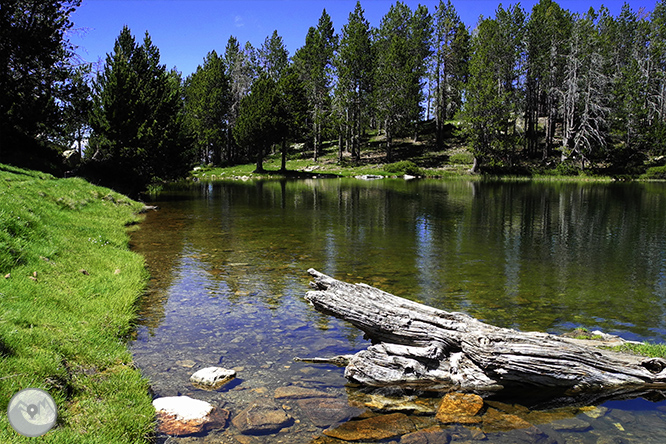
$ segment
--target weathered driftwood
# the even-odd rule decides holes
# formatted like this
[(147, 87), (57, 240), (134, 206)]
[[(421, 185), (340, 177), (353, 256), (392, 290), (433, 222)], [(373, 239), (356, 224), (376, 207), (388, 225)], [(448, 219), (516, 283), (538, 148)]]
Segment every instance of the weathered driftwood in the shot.
[(318, 311), (346, 320), (364, 332), (374, 345), (351, 356), (345, 370), (345, 376), (351, 381), (370, 386), (397, 385), (436, 388), (453, 387), (459, 390), (494, 390), (525, 385), (563, 389), (573, 394), (579, 391), (645, 387), (662, 388), (666, 386), (666, 360), (658, 358), (646, 358), (595, 347), (582, 341), (539, 332), (525, 332), (488, 325), (462, 313), (447, 312), (395, 296), (365, 284), (348, 284), (311, 269), (308, 273), (315, 278), (311, 285), (315, 289), (307, 293), (306, 298)]

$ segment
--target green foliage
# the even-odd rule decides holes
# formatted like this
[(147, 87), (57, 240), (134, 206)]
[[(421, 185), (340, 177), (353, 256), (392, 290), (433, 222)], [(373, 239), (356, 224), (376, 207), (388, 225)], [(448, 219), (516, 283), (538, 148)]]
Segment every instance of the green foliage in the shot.
[(376, 57), (374, 91), (378, 117), (383, 122), (386, 133), (387, 161), (392, 161), (392, 140), (395, 135), (402, 133), (422, 118), (422, 105), (423, 100), (422, 81), (426, 73), (425, 61), (431, 52), (429, 41), (431, 32), (431, 18), (425, 7), (420, 5), (413, 13), (406, 4), (397, 1), (382, 20), (375, 39)]
[(259, 51), (259, 53), (261, 72), (264, 73), (275, 82), (278, 82), (289, 65), (289, 54), (284, 44), (282, 37), (278, 35), (277, 30), (275, 30), (269, 39), (268, 36)]
[(234, 128), (233, 136), (238, 145), (245, 148), (256, 160), (256, 172), (263, 171), (263, 159), (271, 145), (280, 141), (286, 132), (286, 128), (280, 116), (284, 114), (283, 105), (276, 84), (267, 74), (263, 73), (253, 84), (251, 92), (241, 101), (239, 117)]
[(218, 56), (216, 52), (212, 51), (205, 57), (203, 65), (198, 66), (196, 72), (187, 78), (184, 89), (185, 101), (185, 124), (193, 137), (198, 154), (198, 162), (219, 164), (231, 161), (228, 150), (223, 149), (228, 146), (229, 130), (229, 117), (231, 105), (231, 91), (230, 82), (225, 70), (224, 60)]
[(314, 145), (313, 150), (315, 160), (321, 151), (324, 128), (330, 114), (331, 104), (330, 92), (332, 80), (332, 67), (334, 55), (338, 43), (330, 16), (324, 8), (317, 27), (310, 27), (305, 40), (305, 45), (297, 51), (294, 57), (294, 62), (307, 92), (307, 98), (310, 105), (310, 124)]
[(369, 22), (365, 18), (360, 2), (357, 2), (354, 11), (349, 16), (348, 22), (342, 29), (335, 65), (338, 76), (338, 81), (335, 92), (335, 99), (338, 118), (341, 123), (340, 131), (344, 133), (348, 143), (351, 147), (352, 155), (356, 161), (360, 161), (360, 144), (361, 138), (369, 124), (371, 113), (370, 105), (374, 65), (373, 56), (373, 49)]
[(432, 84), (429, 88), (434, 89), (436, 129), (436, 147), (441, 150), (445, 120), (452, 118), (462, 107), (465, 85), (468, 75), (468, 68), (470, 53), (470, 37), (469, 33), (450, 0), (445, 2), (441, 0), (433, 15), (433, 48), (434, 52), (430, 75)]
[(22, 164), (31, 163), (49, 164), (51, 159), (44, 160), (43, 155), (50, 155), (48, 144), (62, 139), (65, 107), (70, 105), (70, 91), (67, 86), (74, 71), (73, 62), (74, 48), (68, 40), (66, 34), (73, 25), (69, 18), (81, 1), (45, 0), (13, 0), (1, 2), (0, 11), (0, 97), (0, 159)]
[(452, 164), (472, 164), (474, 160), (474, 156), (471, 153), (467, 152), (461, 152), (453, 154), (452, 154), (449, 159), (449, 163)]
[(527, 150), (532, 155), (536, 154), (539, 147), (540, 133), (538, 129), (538, 120), (541, 115), (546, 117), (545, 139), (541, 158), (547, 158), (554, 144), (555, 130), (555, 123), (560, 116), (561, 94), (557, 88), (565, 82), (565, 66), (573, 20), (572, 16), (568, 11), (564, 10), (553, 0), (542, 0), (534, 6), (526, 27), (526, 83), (525, 87), (526, 131)]
[(497, 13), (497, 19), (486, 19), (479, 23), (476, 36), (473, 42), (473, 53), (470, 63), (470, 78), (467, 91), (467, 102), (464, 114), (465, 124), (472, 143), (472, 148), (475, 156), (488, 164), (512, 166), (521, 137), (517, 129), (516, 118), (518, 111), (516, 98), (519, 93), (519, 82), (520, 75), (518, 59), (521, 52), (522, 36), (524, 29), (524, 14), (518, 6), (505, 11), (500, 7)]
[(165, 66), (160, 64), (159, 50), (153, 44), (147, 32), (141, 45), (137, 44), (129, 29), (125, 26), (115, 43), (114, 52), (108, 55), (104, 69), (99, 73), (94, 85), (95, 106), (91, 118), (93, 133), (90, 144), (96, 152), (93, 158), (97, 174), (102, 174), (109, 183), (130, 192), (136, 192), (157, 177), (165, 179), (175, 179), (187, 173), (193, 161), (189, 152), (190, 142), (185, 135), (183, 121), (180, 78), (177, 73), (167, 71)]
[(563, 176), (575, 176), (579, 175), (581, 171), (578, 166), (573, 164), (570, 162), (562, 162), (557, 165), (555, 170), (556, 174)]
[[(91, 185), (80, 179), (56, 179), (47, 175), (0, 165), (0, 299), (0, 409), (6, 410), (11, 396), (23, 388), (36, 387), (47, 390), (55, 399), (58, 409), (58, 426), (48, 433), (48, 441), (55, 444), (85, 442), (129, 443), (145, 442), (153, 430), (154, 413), (147, 382), (133, 365), (131, 356), (124, 343), (130, 332), (136, 316), (136, 301), (144, 290), (147, 277), (142, 258), (129, 251), (126, 224), (136, 221), (135, 213), (143, 206), (107, 189)], [(6, 415), (0, 415), (0, 442), (19, 442), (20, 438), (10, 426)]]
[(641, 177), (645, 179), (656, 180), (666, 180), (666, 166), (659, 166), (655, 167), (648, 168), (647, 172)]
[(424, 175), (423, 170), (417, 166), (414, 162), (410, 161), (401, 161), (387, 164), (384, 167), (384, 171), (391, 173), (406, 175), (419, 176)]

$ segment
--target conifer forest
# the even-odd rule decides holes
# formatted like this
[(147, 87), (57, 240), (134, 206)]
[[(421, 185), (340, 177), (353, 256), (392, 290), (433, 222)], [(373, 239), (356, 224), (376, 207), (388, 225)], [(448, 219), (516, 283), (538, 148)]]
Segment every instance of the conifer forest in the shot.
[(72, 26), (70, 16), (81, 1), (3, 0), (0, 12), (0, 131), (0, 161), (53, 164), (54, 153), (75, 145), (82, 151), (82, 172), (101, 179), (122, 176), (136, 186), (181, 177), (197, 164), (229, 165), (252, 162), (260, 172), (266, 155), (282, 153), (283, 168), (288, 157), (299, 156), (316, 160), (327, 153), (339, 162), (358, 163), (369, 149), (379, 150), (385, 163), (409, 159), (409, 151), (396, 155), (396, 147), (406, 140), (423, 142), (428, 150), (441, 151), (456, 137), (473, 157), (472, 172), (506, 174), (545, 168), (569, 175), (585, 170), (614, 174), (641, 174), (647, 167), (664, 165), (666, 150), (666, 1), (659, 0), (653, 11), (633, 10), (627, 3), (616, 17), (603, 7), (580, 14), (563, 9), (555, 0), (542, 0), (529, 11), (517, 5), (498, 6), (493, 17), (480, 17), (475, 26), (465, 26), (456, 9), (465, 3), (441, 0), (436, 6), (411, 8), (399, 1), (389, 6), (378, 27), (371, 26), (359, 1), (345, 23), (334, 24), (325, 9), (308, 31), (303, 46), (290, 55), (277, 29), (258, 48), (230, 37), (224, 48), (212, 48), (195, 71), (186, 77), (160, 63), (160, 52), (147, 32), (138, 38), (127, 26), (121, 30), (102, 67), (78, 63), (65, 31)]

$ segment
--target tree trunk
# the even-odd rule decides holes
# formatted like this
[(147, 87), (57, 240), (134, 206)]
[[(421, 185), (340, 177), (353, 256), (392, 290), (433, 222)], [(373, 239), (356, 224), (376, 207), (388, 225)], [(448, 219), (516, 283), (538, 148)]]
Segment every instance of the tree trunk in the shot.
[(263, 168), (263, 154), (264, 150), (265, 149), (261, 148), (257, 151), (256, 160), (256, 167), (254, 172), (257, 173), (262, 173), (266, 171)]
[(479, 169), (480, 161), (479, 163), (479, 158), (478, 156), (474, 156), (473, 165), (471, 169), (470, 168), (470, 172), (474, 174), (478, 173)]
[[(545, 333), (525, 332), (488, 325), (462, 313), (448, 312), (430, 307), (395, 296), (364, 284), (350, 284), (336, 280), (311, 268), (308, 273), (314, 277), (313, 288), (305, 297), (318, 311), (347, 321), (364, 332), (373, 345), (351, 356), (345, 370), (345, 377), (354, 382), (370, 386), (396, 385), (405, 387), (452, 388), (460, 390), (500, 390), (505, 388), (538, 387), (559, 389), (571, 394), (584, 393), (590, 390), (614, 390), (639, 387), (666, 387), (666, 360), (658, 358), (646, 358), (595, 347), (592, 341), (565, 338)], [(625, 342), (616, 337), (616, 344)]]
[(280, 171), (284, 172), (286, 171), (287, 153), (287, 142), (286, 138), (282, 138), (281, 157), (281, 169)]
[(392, 161), (392, 137), (391, 124), (387, 121), (386, 120), (385, 126), (386, 126), (385, 130), (386, 138), (386, 159), (387, 163), (391, 163)]

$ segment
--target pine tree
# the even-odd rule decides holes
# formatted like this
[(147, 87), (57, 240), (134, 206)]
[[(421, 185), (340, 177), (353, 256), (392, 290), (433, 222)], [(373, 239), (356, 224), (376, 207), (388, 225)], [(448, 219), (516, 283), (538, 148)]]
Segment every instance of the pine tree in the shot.
[(78, 152), (79, 158), (83, 155), (83, 140), (88, 137), (90, 128), (89, 123), (89, 116), (92, 109), (92, 90), (89, 83), (89, 78), (91, 71), (91, 65), (82, 65), (73, 70), (71, 77), (64, 85), (64, 93), (68, 99), (64, 105), (64, 139), (67, 146), (71, 146), (75, 141)]
[(206, 57), (203, 64), (186, 80), (185, 89), (185, 99), (186, 125), (193, 136), (198, 153), (198, 160), (204, 163), (213, 163), (217, 164), (230, 163), (230, 153), (224, 149), (229, 146), (226, 140), (230, 137), (229, 128), (229, 119), (231, 100), (230, 82), (225, 72), (226, 68), (223, 59), (218, 56), (216, 52), (212, 50)]
[[(348, 23), (342, 28), (338, 50), (335, 60), (335, 66), (338, 80), (335, 91), (336, 101), (339, 111), (339, 120), (344, 123), (340, 126), (341, 139), (347, 138), (347, 145), (351, 145), (351, 154), (356, 161), (360, 161), (360, 149), (361, 139), (369, 123), (370, 113), (370, 96), (372, 91), (373, 69), (373, 50), (369, 23), (365, 18), (360, 2), (356, 2), (355, 10), (349, 15)], [(339, 158), (342, 158), (342, 141), (339, 145)]]
[(311, 26), (306, 37), (305, 45), (296, 52), (294, 61), (308, 93), (308, 101), (310, 105), (311, 123), (313, 143), (313, 156), (316, 161), (321, 150), (323, 129), (331, 108), (331, 99), (330, 94), (332, 79), (332, 70), (334, 54), (337, 47), (337, 39), (330, 16), (324, 8), (316, 28)]
[(659, 0), (656, 5), (650, 17), (650, 44), (649, 48), (650, 68), (647, 103), (649, 124), (649, 139), (651, 143), (651, 154), (656, 155), (666, 154), (666, 0)]
[(238, 118), (233, 133), (236, 143), (247, 150), (250, 156), (254, 157), (256, 164), (255, 172), (259, 173), (264, 171), (263, 166), (263, 160), (270, 146), (281, 141), (285, 132), (284, 121), (279, 117), (285, 114), (277, 86), (271, 77), (266, 73), (262, 73), (258, 79), (253, 83), (250, 93), (242, 99)]
[(392, 162), (392, 147), (393, 137), (397, 134), (404, 133), (408, 128), (415, 129), (417, 121), (421, 121), (423, 96), (423, 82), (426, 72), (426, 60), (430, 53), (431, 19), (425, 7), (421, 6), (413, 13), (407, 5), (399, 1), (394, 4), (383, 18), (377, 33), (376, 42), (376, 64), (374, 90), (378, 116), (383, 123), (386, 136), (386, 153), (387, 161)]
[(648, 137), (649, 131), (649, 92), (650, 76), (652, 75), (650, 53), (650, 26), (648, 21), (640, 18), (625, 3), (617, 19), (605, 14), (600, 25), (600, 31), (606, 57), (611, 62), (606, 65), (611, 97), (609, 101), (609, 125), (613, 143), (608, 148), (608, 161), (624, 168), (643, 164), (650, 144)]
[(467, 29), (461, 20), (450, 0), (445, 2), (441, 0), (434, 14), (434, 25), (433, 41), (434, 51), (431, 66), (431, 78), (435, 86), (434, 90), (436, 133), (436, 149), (442, 149), (443, 128), (445, 120), (451, 119), (462, 106), (463, 101), (462, 97), (467, 79), (470, 47), (470, 37)]
[(475, 158), (473, 169), (475, 171), (484, 163), (488, 166), (512, 167), (521, 135), (517, 128), (517, 120), (518, 112), (521, 108), (523, 55), (524, 13), (519, 7), (513, 7), (506, 10), (499, 6), (495, 19), (485, 19), (479, 23), (473, 43), (473, 53), (470, 63), (470, 72), (465, 109), (465, 121)]
[(526, 36), (527, 43), (526, 92), (525, 120), (527, 149), (529, 154), (535, 154), (538, 150), (540, 134), (538, 128), (538, 117), (546, 117), (545, 141), (541, 156), (544, 161), (549, 156), (554, 144), (554, 140), (556, 123), (560, 120), (559, 109), (560, 95), (557, 88), (564, 82), (564, 67), (568, 49), (568, 43), (572, 27), (572, 18), (569, 12), (561, 9), (559, 5), (552, 0), (541, 0), (533, 9), (527, 25)]
[(75, 0), (70, 1), (56, 0), (13, 0), (3, 1), (0, 7), (0, 119), (0, 160), (11, 160), (31, 162), (40, 162), (39, 156), (45, 155), (42, 146), (62, 137), (62, 125), (64, 108), (69, 105), (68, 84), (74, 75), (75, 67), (73, 62), (74, 46), (67, 40), (66, 33), (72, 26), (70, 16), (82, 2)]
[(269, 39), (268, 36), (259, 51), (260, 65), (263, 72), (267, 74), (274, 82), (278, 82), (289, 65), (289, 54), (284, 44), (282, 37), (278, 35), (277, 30), (275, 30)]
[(279, 132), (282, 137), (281, 144), (281, 152), (282, 156), (281, 163), (281, 171), (286, 171), (286, 165), (289, 143), (292, 141), (298, 140), (305, 131), (308, 109), (307, 97), (305, 87), (302, 82), (298, 73), (293, 65), (289, 65), (285, 70), (277, 85), (280, 103), (278, 110), (280, 113), (278, 116), (279, 120), (278, 127)]
[(146, 32), (142, 45), (138, 45), (128, 28), (124, 27), (115, 43), (113, 53), (107, 55), (106, 64), (94, 83), (94, 108), (91, 117), (92, 136), (91, 145), (96, 149), (93, 159), (111, 184), (134, 193), (152, 181), (172, 179), (186, 174), (192, 161), (189, 152), (189, 141), (184, 137), (180, 74), (166, 71), (165, 66), (160, 64), (159, 51)]
[[(226, 73), (229, 78), (231, 90), (231, 100), (229, 118), (229, 133), (232, 135), (240, 110), (241, 99), (249, 93), (252, 84), (258, 74), (259, 67), (257, 63), (256, 51), (248, 41), (243, 49), (236, 38), (231, 35), (226, 46), (224, 58), (226, 70)], [(226, 156), (229, 163), (233, 164), (239, 162), (244, 158), (246, 153), (240, 151), (233, 136), (227, 138)]]

